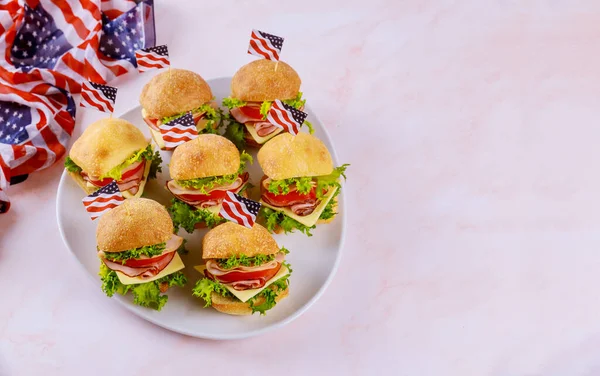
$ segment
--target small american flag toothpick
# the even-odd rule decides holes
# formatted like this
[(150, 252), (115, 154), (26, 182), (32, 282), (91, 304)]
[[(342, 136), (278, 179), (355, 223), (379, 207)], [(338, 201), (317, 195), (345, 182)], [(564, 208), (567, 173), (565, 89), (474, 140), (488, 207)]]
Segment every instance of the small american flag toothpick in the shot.
[(308, 114), (284, 103), (279, 100), (275, 100), (268, 112), (267, 117), (270, 123), (294, 135), (298, 133), (300, 128)]
[(80, 107), (91, 107), (103, 112), (113, 113), (117, 92), (117, 88), (88, 81), (82, 83)]
[(252, 31), (248, 49), (248, 53), (269, 60), (279, 61), (283, 42), (284, 42), (284, 38), (270, 34), (254, 29)]
[(251, 229), (256, 221), (256, 217), (261, 206), (260, 203), (241, 196), (231, 192), (227, 192), (227, 197), (223, 200), (221, 209), (219, 213), (220, 216), (228, 220)]
[(90, 215), (91, 219), (93, 220), (104, 214), (106, 212), (113, 208), (118, 206), (123, 203), (125, 199), (123, 197), (115, 180), (112, 181), (112, 182), (89, 195), (82, 200), (86, 210)]

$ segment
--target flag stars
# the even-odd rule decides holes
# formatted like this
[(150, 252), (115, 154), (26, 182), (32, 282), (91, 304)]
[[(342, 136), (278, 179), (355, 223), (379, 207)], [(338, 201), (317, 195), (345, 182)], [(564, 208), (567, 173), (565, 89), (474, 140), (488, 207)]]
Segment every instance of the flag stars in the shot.
[(14, 129), (18, 128), (17, 127), (16, 123), (15, 125), (14, 123), (11, 128)]
[(109, 45), (113, 45), (113, 41), (112, 40), (108, 40), (107, 43)]

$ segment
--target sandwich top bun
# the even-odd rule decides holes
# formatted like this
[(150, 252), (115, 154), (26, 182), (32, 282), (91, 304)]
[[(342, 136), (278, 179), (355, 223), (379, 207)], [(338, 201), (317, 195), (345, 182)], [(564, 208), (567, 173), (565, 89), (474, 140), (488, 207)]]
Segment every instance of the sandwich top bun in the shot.
[(272, 101), (276, 99), (291, 99), (296, 97), (299, 91), (301, 83), (300, 78), (295, 70), (285, 62), (280, 61), (275, 71), (276, 62), (264, 59), (260, 59), (247, 64), (240, 68), (233, 77), (231, 83), (231, 89), (232, 97), (245, 101)]
[(194, 72), (182, 69), (171, 69), (155, 76), (146, 84), (142, 90), (140, 97), (140, 103), (148, 117), (161, 119), (168, 116), (172, 116), (184, 112), (189, 111), (211, 101), (213, 96), (210, 87), (202, 77)]
[(92, 176), (101, 176), (122, 163), (134, 153), (147, 147), (149, 142), (144, 136), (142, 132), (126, 120), (115, 118), (105, 118), (92, 123), (74, 143), (70, 151), (69, 156), (83, 171)]
[(257, 155), (258, 161), (265, 174), (271, 179), (276, 180), (291, 178), (296, 177), (329, 175), (333, 170), (333, 164), (331, 156), (325, 145), (317, 138), (309, 134), (303, 133), (298, 133), (295, 137), (289, 133), (283, 133), (274, 137), (262, 146)]
[(232, 174), (238, 171), (240, 164), (240, 155), (238, 150), (232, 142), (222, 136), (213, 134), (201, 134), (196, 138), (178, 146), (174, 151), (171, 158), (169, 169), (171, 178), (177, 180), (184, 180)]
[(276, 242), (268, 231), (260, 225), (255, 223), (251, 229), (231, 222), (226, 222), (210, 230), (205, 236), (202, 243), (203, 249), (203, 259), (220, 258), (228, 258), (234, 255), (243, 255), (251, 257), (261, 254), (266, 255), (274, 254), (280, 251)]
[(174, 228), (170, 217), (165, 207), (153, 200), (142, 198), (133, 198), (124, 201), (121, 205), (105, 213), (99, 220), (96, 235), (98, 249), (105, 252), (120, 252), (144, 246), (148, 246), (166, 242), (172, 237)]

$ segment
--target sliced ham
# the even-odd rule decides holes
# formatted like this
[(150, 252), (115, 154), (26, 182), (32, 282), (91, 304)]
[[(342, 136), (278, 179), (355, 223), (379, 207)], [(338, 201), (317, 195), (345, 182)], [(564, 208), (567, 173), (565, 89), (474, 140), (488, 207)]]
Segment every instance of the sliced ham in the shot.
[(278, 127), (274, 125), (267, 121), (260, 121), (262, 122), (258, 122), (252, 123), (252, 126), (254, 126), (259, 137), (265, 137), (279, 129)]
[(249, 289), (256, 289), (261, 287), (265, 285), (267, 281), (263, 278), (258, 279), (247, 280), (232, 282), (230, 285), (236, 290), (241, 291)]
[[(165, 247), (161, 254), (150, 257), (145, 255), (140, 256), (138, 259), (144, 259), (157, 258), (168, 253), (175, 251), (180, 247), (183, 242), (183, 238), (177, 235), (173, 234), (170, 239), (166, 240)], [(99, 257), (104, 258), (105, 252), (100, 250), (98, 253)]]
[(112, 270), (120, 272), (130, 277), (139, 277), (143, 279), (149, 278), (154, 276), (161, 272), (171, 261), (176, 253), (174, 251), (170, 253), (169, 252), (168, 257), (156, 256), (157, 261), (148, 266), (142, 267), (131, 267), (121, 264), (123, 263), (110, 261), (104, 258), (101, 259), (107, 267)]
[(308, 200), (307, 202), (301, 203), (297, 203), (293, 205), (290, 206), (290, 210), (295, 214), (301, 216), (305, 216), (309, 215), (314, 211), (317, 206), (318, 202), (317, 200)]

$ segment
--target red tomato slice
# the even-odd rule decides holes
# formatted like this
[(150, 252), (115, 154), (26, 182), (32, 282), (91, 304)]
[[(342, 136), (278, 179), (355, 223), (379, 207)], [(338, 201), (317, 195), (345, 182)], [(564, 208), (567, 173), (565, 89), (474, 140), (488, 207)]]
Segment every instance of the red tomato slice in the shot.
[(89, 180), (90, 183), (97, 187), (104, 187), (104, 186), (109, 184), (113, 179), (109, 177), (101, 180)]
[(260, 107), (243, 106), (243, 107), (238, 108), (242, 111), (242, 113), (248, 117), (259, 120), (264, 118), (260, 112)]
[(168, 253), (153, 258), (143, 259), (130, 259), (126, 260), (124, 265), (135, 268), (144, 267), (149, 266), (166, 258), (174, 256), (172, 251)]
[(267, 198), (270, 203), (276, 206), (287, 206), (291, 203), (311, 199), (316, 199), (316, 189), (313, 187), (311, 191), (306, 194), (302, 194), (295, 190), (287, 194), (279, 195), (274, 194), (266, 190), (263, 191), (263, 195)]
[(257, 279), (264, 278), (266, 281), (273, 277), (279, 270), (281, 266), (279, 263), (278, 267), (271, 269), (254, 272), (250, 272), (246, 273), (233, 271), (224, 275), (214, 277), (220, 281), (220, 282), (229, 283), (237, 281), (246, 280)]
[(142, 161), (137, 167), (124, 173), (121, 177), (121, 181), (127, 179), (127, 178), (132, 176), (139, 172), (140, 170), (141, 169), (145, 167), (145, 161)]
[(216, 190), (207, 195), (203, 195), (187, 194), (179, 195), (179, 197), (187, 201), (193, 202), (196, 201), (205, 201), (222, 199), (226, 197), (227, 193), (227, 191), (223, 190)]

